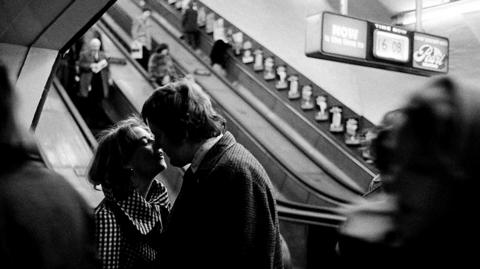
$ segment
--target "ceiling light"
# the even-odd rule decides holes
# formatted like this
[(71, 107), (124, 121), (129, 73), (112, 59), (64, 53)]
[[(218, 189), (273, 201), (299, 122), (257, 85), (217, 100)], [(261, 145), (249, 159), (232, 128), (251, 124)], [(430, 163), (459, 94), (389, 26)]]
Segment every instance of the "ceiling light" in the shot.
[[(423, 22), (435, 19), (440, 20), (450, 16), (454, 16), (469, 12), (477, 11), (480, 10), (480, 1), (476, 0), (463, 0), (459, 1), (456, 1), (427, 8), (422, 9), (422, 22)], [(393, 22), (397, 25), (410, 25), (416, 23), (416, 11), (412, 10), (407, 12), (401, 13), (392, 17)]]

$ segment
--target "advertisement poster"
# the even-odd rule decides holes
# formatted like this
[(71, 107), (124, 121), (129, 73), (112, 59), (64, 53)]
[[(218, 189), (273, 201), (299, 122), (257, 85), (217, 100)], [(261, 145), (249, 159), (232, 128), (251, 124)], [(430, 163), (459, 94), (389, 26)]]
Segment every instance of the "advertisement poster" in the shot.
[(367, 29), (367, 22), (357, 19), (334, 14), (328, 13), (323, 13), (322, 36), (322, 52), (344, 56), (365, 59), (366, 55)]
[(413, 57), (413, 67), (416, 68), (446, 73), (448, 72), (448, 61), (449, 43), (448, 39), (436, 36), (429, 35), (415, 32), (414, 34)]

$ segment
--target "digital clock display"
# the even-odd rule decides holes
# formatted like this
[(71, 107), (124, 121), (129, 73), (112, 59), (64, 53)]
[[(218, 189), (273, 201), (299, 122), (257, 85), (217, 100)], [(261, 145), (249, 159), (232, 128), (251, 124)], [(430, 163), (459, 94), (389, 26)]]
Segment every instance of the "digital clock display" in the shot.
[(377, 58), (399, 62), (403, 62), (404, 63), (409, 61), (410, 49), (410, 44), (409, 39), (407, 36), (384, 31), (378, 30), (380, 29), (375, 29), (373, 35), (373, 55)]

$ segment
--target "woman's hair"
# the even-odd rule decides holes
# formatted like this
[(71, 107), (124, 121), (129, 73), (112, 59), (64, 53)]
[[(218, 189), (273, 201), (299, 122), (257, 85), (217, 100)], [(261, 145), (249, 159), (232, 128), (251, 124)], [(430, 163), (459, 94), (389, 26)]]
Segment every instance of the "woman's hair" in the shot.
[(127, 119), (118, 122), (113, 126), (100, 134), (99, 142), (88, 173), (89, 180), (95, 187), (99, 185), (120, 191), (130, 186), (129, 178), (131, 171), (125, 168), (135, 150), (138, 145), (138, 136), (133, 129), (138, 126), (149, 131), (149, 129), (137, 116), (132, 116)]
[(224, 132), (226, 120), (213, 109), (210, 99), (200, 86), (192, 81), (184, 79), (177, 82), (171, 83), (157, 89), (147, 100), (143, 106), (142, 111), (142, 116), (145, 121), (162, 130), (173, 143), (179, 143), (186, 139), (192, 142), (198, 142), (218, 135)]
[(156, 53), (161, 53), (162, 51), (167, 49), (168, 50), (169, 48), (168, 44), (164, 43), (162, 43), (158, 45), (155, 50)]

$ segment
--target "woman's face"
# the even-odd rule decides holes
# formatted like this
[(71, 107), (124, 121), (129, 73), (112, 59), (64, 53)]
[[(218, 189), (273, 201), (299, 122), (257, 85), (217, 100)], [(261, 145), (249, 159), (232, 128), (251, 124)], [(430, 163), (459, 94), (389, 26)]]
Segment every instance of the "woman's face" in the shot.
[(181, 167), (192, 161), (186, 156), (185, 152), (187, 151), (188, 146), (185, 145), (185, 143), (174, 143), (166, 134), (163, 130), (159, 128), (154, 124), (148, 124), (155, 136), (155, 148), (160, 148), (164, 149), (169, 158), (170, 164), (177, 167)]
[(135, 150), (129, 163), (134, 171), (134, 172), (146, 177), (151, 180), (159, 173), (163, 171), (167, 166), (162, 149), (155, 150), (153, 146), (154, 142), (153, 134), (148, 130), (141, 127), (134, 127), (133, 130), (136, 135), (138, 144)]

